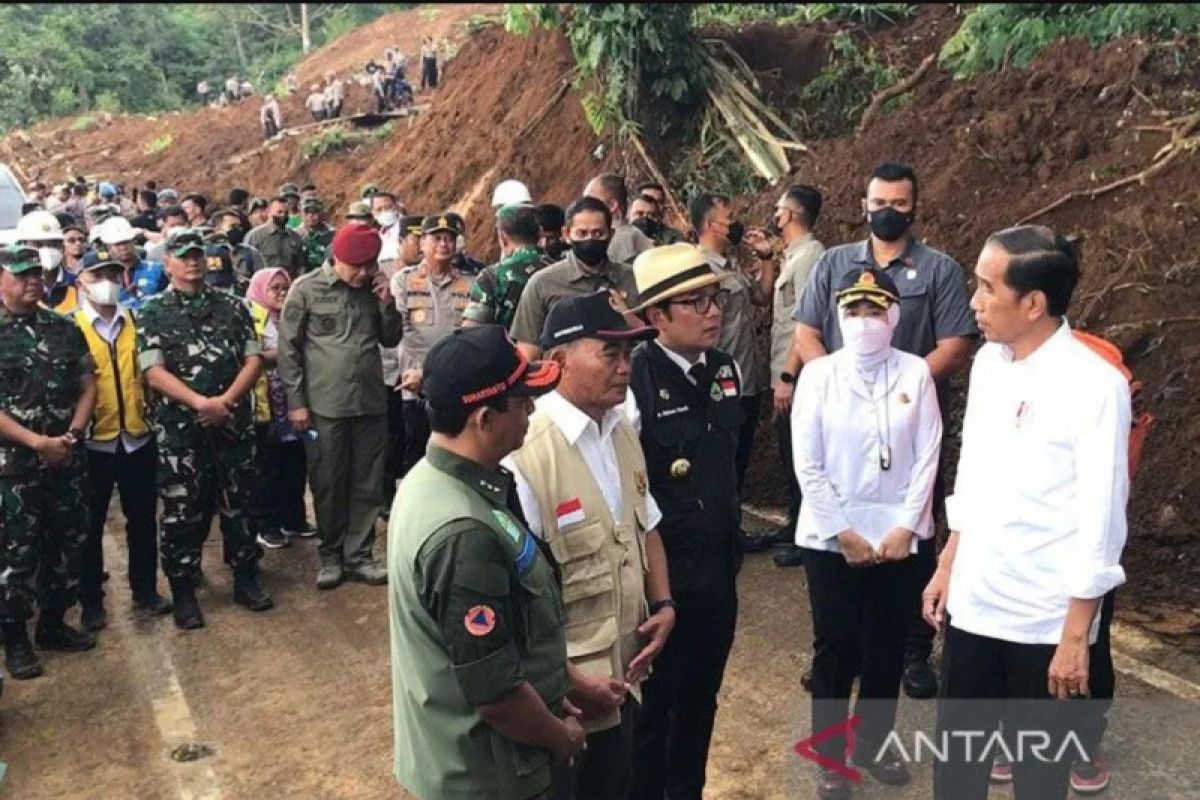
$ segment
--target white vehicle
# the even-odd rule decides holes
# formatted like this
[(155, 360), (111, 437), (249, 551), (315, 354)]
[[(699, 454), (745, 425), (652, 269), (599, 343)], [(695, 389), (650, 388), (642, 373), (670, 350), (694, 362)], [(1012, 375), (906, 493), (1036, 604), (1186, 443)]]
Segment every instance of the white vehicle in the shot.
[(22, 207), (27, 200), (21, 185), (7, 165), (0, 163), (0, 246), (7, 245), (15, 243), (16, 226), (21, 216)]

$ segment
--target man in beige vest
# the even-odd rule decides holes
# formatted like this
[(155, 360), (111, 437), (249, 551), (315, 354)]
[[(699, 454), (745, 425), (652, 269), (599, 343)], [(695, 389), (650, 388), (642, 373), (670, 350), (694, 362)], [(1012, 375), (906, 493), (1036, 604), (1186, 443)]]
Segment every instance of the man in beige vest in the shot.
[(562, 369), (558, 390), (540, 398), (523, 446), (507, 462), (515, 477), (519, 497), (531, 531), (546, 542), (560, 568), (566, 617), (565, 630), (573, 691), (570, 698), (583, 710), (588, 746), (572, 763), (553, 770), (552, 800), (623, 800), (630, 773), (634, 719), (641, 698), (640, 685), (674, 625), (675, 609), (670, 594), (666, 556), (656, 527), (662, 515), (647, 489), (646, 466), (638, 437), (620, 408), (627, 395), (633, 343), (656, 335), (651, 327), (632, 328), (622, 315), (624, 308), (611, 292), (563, 299), (551, 309), (539, 345)]

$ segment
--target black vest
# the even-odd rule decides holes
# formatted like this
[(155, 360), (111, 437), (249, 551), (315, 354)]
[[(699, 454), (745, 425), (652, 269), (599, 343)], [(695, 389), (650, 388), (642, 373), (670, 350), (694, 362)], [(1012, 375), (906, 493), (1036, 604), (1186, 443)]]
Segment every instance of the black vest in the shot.
[(641, 440), (647, 464), (649, 487), (664, 516), (659, 526), (669, 566), (672, 593), (725, 593), (733, 590), (735, 577), (741, 562), (739, 498), (737, 492), (735, 458), (743, 416), (739, 400), (742, 388), (733, 357), (714, 349), (705, 352), (705, 372), (696, 386), (656, 343), (649, 342), (637, 347), (632, 358), (631, 387), (641, 414)]

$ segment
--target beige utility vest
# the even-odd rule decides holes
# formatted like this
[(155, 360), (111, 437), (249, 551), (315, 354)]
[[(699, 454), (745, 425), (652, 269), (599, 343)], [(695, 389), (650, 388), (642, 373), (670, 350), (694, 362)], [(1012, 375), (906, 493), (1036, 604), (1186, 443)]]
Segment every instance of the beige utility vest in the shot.
[[(646, 467), (639, 440), (629, 423), (619, 422), (612, 435), (621, 482), (621, 519), (614, 519), (600, 487), (579, 450), (569, 443), (548, 414), (534, 415), (523, 446), (512, 458), (537, 498), (541, 516), (542, 534), (560, 566), (566, 619), (567, 652), (572, 663), (587, 674), (622, 680), (629, 665), (641, 648), (637, 629), (648, 617), (644, 582), (648, 568), (644, 544), (646, 528)], [(619, 711), (605, 718), (585, 721), (588, 733), (615, 727), (620, 721)], [(560, 528), (559, 519), (572, 518)], [(634, 696), (640, 700), (640, 693), (635, 687)], [(574, 510), (577, 499), (582, 511)]]

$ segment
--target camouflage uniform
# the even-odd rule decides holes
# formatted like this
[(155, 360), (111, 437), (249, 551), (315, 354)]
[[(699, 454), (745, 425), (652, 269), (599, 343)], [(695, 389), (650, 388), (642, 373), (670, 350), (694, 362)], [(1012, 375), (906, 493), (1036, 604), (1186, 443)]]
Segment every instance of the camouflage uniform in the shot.
[[(158, 393), (151, 413), (158, 446), (158, 489), (163, 503), (161, 555), (164, 573), (169, 577), (195, 581), (199, 577), (201, 552), (215, 509), (220, 509), (225, 562), (235, 569), (252, 567), (262, 555), (244, 513), (256, 484), (255, 443), (250, 394), (243, 398), (225, 428), (203, 428), (195, 412)], [(246, 304), (227, 293), (206, 287), (192, 296), (172, 289), (146, 303), (137, 321), (139, 364), (143, 371), (159, 365), (204, 397), (218, 396), (232, 384), (248, 357), (261, 351)]]
[[(89, 514), (85, 450), (77, 446), (67, 466), (47, 468), (33, 450), (0, 439), (0, 621), (23, 622), (31, 617), (35, 596), (42, 613), (62, 612), (74, 604), (78, 586), (80, 561), (87, 538)], [(72, 321), (44, 308), (19, 316), (0, 306), (0, 410), (29, 430), (45, 436), (66, 435), (82, 390), (82, 376), (94, 374), (95, 366), (82, 335)]]
[(471, 302), (464, 314), (464, 318), (483, 324), (492, 323), (501, 325), (507, 329), (511, 326), (522, 293), (531, 276), (538, 270), (552, 263), (551, 259), (534, 246), (525, 245), (519, 247), (498, 263), (483, 270), (476, 279), (471, 289)]
[(313, 230), (302, 228), (297, 232), (301, 234), (306, 264), (305, 273), (321, 268), (328, 258), (329, 250), (334, 233), (334, 229), (323, 223), (319, 227)]

